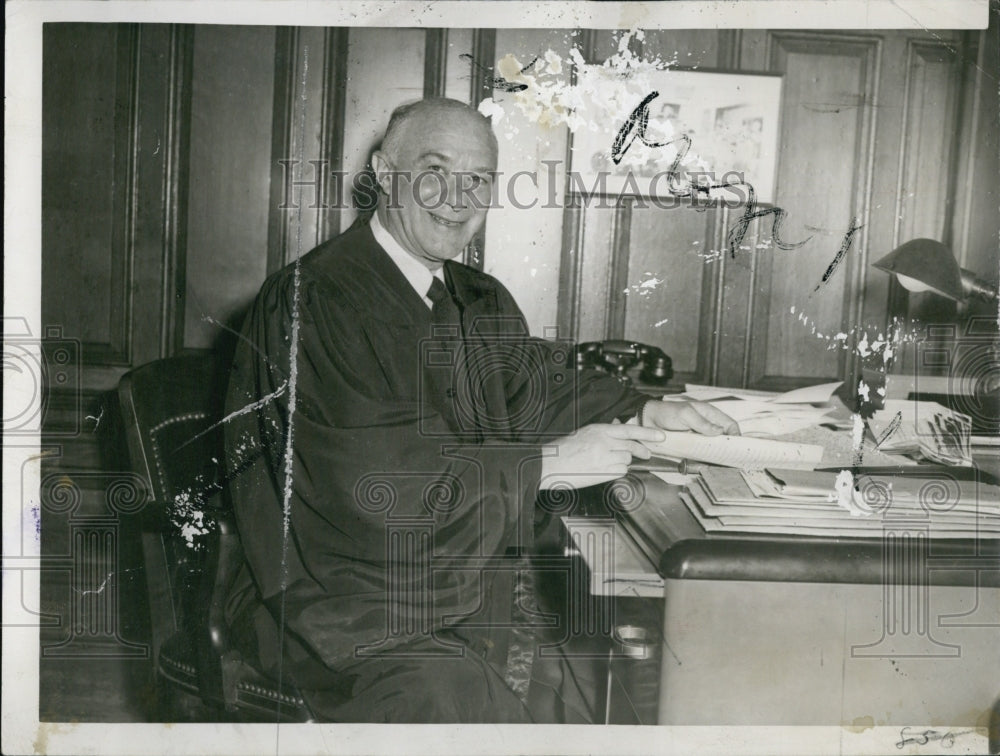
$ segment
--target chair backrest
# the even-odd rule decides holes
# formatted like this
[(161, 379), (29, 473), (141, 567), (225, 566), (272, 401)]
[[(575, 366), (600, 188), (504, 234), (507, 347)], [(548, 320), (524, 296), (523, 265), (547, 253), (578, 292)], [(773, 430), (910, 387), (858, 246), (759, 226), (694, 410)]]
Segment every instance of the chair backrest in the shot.
[(123, 376), (119, 385), (119, 396), (133, 469), (147, 479), (155, 502), (172, 502), (180, 495), (206, 491), (221, 480), (223, 456), (221, 421), (225, 378), (216, 358), (208, 353), (161, 359), (139, 367)]
[(198, 515), (207, 508), (219, 506), (224, 457), (221, 421), (226, 377), (218, 359), (207, 353), (161, 359), (136, 368), (121, 378), (118, 391), (132, 471), (146, 479), (153, 498), (142, 514), (143, 525), (141, 537), (154, 658), (159, 658), (160, 647), (168, 637), (201, 621), (204, 608), (206, 578), (206, 549), (197, 547), (215, 542), (208, 532), (210, 518)]

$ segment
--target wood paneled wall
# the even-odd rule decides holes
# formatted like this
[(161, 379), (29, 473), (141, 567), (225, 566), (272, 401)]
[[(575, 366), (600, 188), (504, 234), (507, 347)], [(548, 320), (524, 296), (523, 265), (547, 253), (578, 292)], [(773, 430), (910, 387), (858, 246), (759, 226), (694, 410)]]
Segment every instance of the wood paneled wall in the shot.
[[(545, 172), (554, 160), (558, 208), (496, 208), (466, 260), (500, 277), (522, 304), (534, 333), (584, 340), (625, 337), (658, 345), (673, 357), (678, 380), (772, 388), (857, 376), (860, 365), (853, 349), (830, 348), (834, 333), (884, 332), (891, 319), (954, 322), (967, 313), (933, 296), (909, 294), (869, 264), (904, 241), (924, 234), (950, 243), (962, 265), (982, 275), (997, 277), (998, 202), (997, 33), (983, 32), (650, 31), (636, 48), (696, 68), (782, 74), (783, 92), (776, 203), (787, 211), (782, 237), (810, 242), (793, 252), (767, 248), (769, 223), (751, 223), (741, 255), (717, 256), (740, 210), (641, 207), (628, 200), (615, 207), (584, 206), (565, 186), (569, 132), (530, 121), (511, 107), (506, 117), (519, 138), (500, 140), (500, 170)], [(48, 427), (75, 428), (128, 368), (188, 349), (225, 349), (264, 276), (350, 224), (357, 213), (339, 203), (352, 187), (333, 181), (337, 171), (362, 171), (393, 107), (401, 101), (440, 93), (474, 102), (491, 93), (491, 62), (510, 53), (525, 62), (549, 48), (565, 57), (573, 45), (600, 61), (617, 50), (616, 35), (590, 30), (481, 30), (54, 24), (45, 26), (43, 116), (43, 319), (81, 343), (81, 393), (50, 386)], [(63, 464), (69, 469), (93, 467), (100, 459), (94, 434), (62, 435)], [(829, 283), (817, 286), (852, 222), (860, 225), (849, 253)], [(664, 283), (637, 296), (634, 286), (654, 276)], [(908, 346), (896, 364), (912, 370)]]
[[(996, 118), (987, 125), (981, 108), (997, 96), (984, 82), (980, 61), (996, 55), (996, 35), (930, 31), (915, 33), (761, 31), (661, 32), (647, 35), (643, 46), (661, 53), (677, 50), (680, 64), (737, 72), (781, 73), (783, 80), (776, 205), (787, 213), (780, 234), (785, 241), (810, 241), (789, 252), (773, 247), (768, 219), (753, 223), (736, 257), (717, 254), (740, 211), (723, 207), (697, 210), (688, 205), (666, 209), (628, 199), (602, 207), (598, 200), (567, 202), (563, 230), (559, 320), (561, 332), (579, 340), (625, 337), (658, 345), (672, 355), (679, 380), (778, 389), (827, 380), (855, 380), (862, 366), (854, 346), (864, 333), (873, 342), (895, 318), (913, 332), (926, 322), (956, 322), (955, 306), (929, 295), (910, 295), (870, 264), (903, 242), (922, 235), (946, 241), (966, 267), (996, 280), (999, 183), (995, 169), (998, 161)], [(853, 226), (851, 248), (831, 278), (823, 284), (823, 275)], [(589, 35), (590, 57), (598, 61), (610, 54), (607, 37)], [(637, 285), (653, 277), (664, 283), (637, 293)], [(844, 343), (832, 338), (839, 333), (849, 334)]]
[[(902, 32), (650, 31), (642, 44), (648, 51), (700, 69), (780, 73), (784, 81), (776, 203), (787, 211), (783, 238), (811, 240), (795, 251), (755, 248), (768, 239), (769, 224), (751, 224), (743, 255), (717, 257), (738, 210), (583, 206), (563, 186), (569, 133), (508, 116), (521, 131), (517, 140), (501, 139), (501, 170), (546, 170), (542, 161), (558, 160), (558, 196), (566, 209), (495, 210), (467, 260), (499, 276), (522, 303), (533, 331), (586, 339), (623, 336), (656, 344), (672, 354), (680, 379), (775, 388), (856, 374), (857, 359), (814, 335), (883, 328), (892, 318), (955, 319), (954, 308), (931, 297), (908, 295), (869, 264), (906, 239), (925, 234), (950, 243), (961, 263), (981, 274), (996, 275), (998, 95), (992, 83), (998, 55), (995, 33)], [(472, 101), (490, 93), (491, 62), (509, 53), (523, 57), (580, 44), (595, 61), (614, 53), (618, 41), (610, 32), (563, 30), (447, 30), (52, 24), (45, 31), (43, 298), (43, 319), (82, 343), (83, 385), (88, 397), (112, 387), (128, 367), (183, 350), (224, 345), (265, 275), (350, 224), (356, 211), (336, 204), (350, 188), (333, 182), (334, 172), (362, 170), (391, 110), (400, 101), (438, 92)], [(861, 226), (846, 259), (828, 284), (815, 288), (852, 222)], [(641, 297), (622, 293), (650, 276), (665, 282)], [(808, 322), (789, 316), (793, 306)]]

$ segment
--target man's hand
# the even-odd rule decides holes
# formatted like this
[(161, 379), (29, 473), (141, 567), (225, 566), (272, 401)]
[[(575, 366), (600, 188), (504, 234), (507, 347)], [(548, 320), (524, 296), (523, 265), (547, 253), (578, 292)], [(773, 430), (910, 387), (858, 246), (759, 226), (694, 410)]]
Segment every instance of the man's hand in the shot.
[(647, 402), (642, 412), (642, 422), (645, 426), (672, 431), (694, 431), (704, 435), (739, 435), (739, 426), (731, 417), (708, 403), (693, 401), (654, 401)]
[(632, 458), (649, 459), (651, 453), (640, 441), (658, 442), (664, 439), (662, 432), (654, 428), (646, 428), (636, 425), (616, 424), (593, 424), (582, 427), (573, 434), (559, 439), (549, 448), (542, 462), (541, 489), (562, 488), (581, 488), (611, 481), (626, 475)]

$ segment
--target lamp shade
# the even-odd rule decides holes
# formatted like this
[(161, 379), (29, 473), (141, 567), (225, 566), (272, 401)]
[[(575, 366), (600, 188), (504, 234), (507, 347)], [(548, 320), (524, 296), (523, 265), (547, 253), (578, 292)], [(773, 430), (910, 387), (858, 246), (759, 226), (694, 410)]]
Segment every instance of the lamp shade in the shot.
[(965, 301), (966, 293), (963, 288), (962, 272), (956, 260), (948, 248), (940, 242), (925, 238), (918, 238), (903, 244), (873, 264), (875, 268), (912, 280), (907, 287), (913, 289), (912, 282), (916, 282), (944, 296), (959, 301)]

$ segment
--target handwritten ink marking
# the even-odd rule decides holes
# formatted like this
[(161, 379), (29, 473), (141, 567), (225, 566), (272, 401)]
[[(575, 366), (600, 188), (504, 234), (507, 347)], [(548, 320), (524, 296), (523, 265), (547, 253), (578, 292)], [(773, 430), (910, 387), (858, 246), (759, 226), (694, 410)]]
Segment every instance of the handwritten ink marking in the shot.
[(787, 212), (781, 207), (766, 208), (762, 210), (756, 210), (756, 201), (755, 190), (752, 184), (746, 183), (748, 191), (748, 197), (744, 213), (730, 229), (727, 235), (727, 245), (731, 258), (735, 259), (737, 250), (742, 243), (751, 223), (755, 219), (773, 215), (771, 233), (774, 244), (783, 250), (788, 251), (801, 247), (812, 239), (811, 235), (802, 241), (793, 243), (784, 242), (780, 237), (780, 229)]
[[(617, 166), (637, 138), (648, 147), (656, 148), (668, 145), (672, 142), (651, 142), (646, 135), (649, 118), (649, 103), (659, 96), (659, 92), (654, 90), (647, 95), (631, 113), (617, 134), (612, 144), (611, 159)], [(680, 150), (669, 173), (674, 173), (681, 157)], [(684, 135), (680, 139), (685, 140), (690, 147), (690, 138)]]
[(30, 507), (30, 512), (34, 526), (35, 534), (35, 540), (40, 541), (41, 520), (40, 515), (40, 507), (36, 504)]
[(524, 74), (533, 68), (535, 64), (539, 59), (539, 57), (537, 54), (528, 64), (521, 68), (520, 73)]
[(838, 105), (819, 103), (802, 103), (802, 108), (810, 111), (825, 114), (837, 114), (848, 108), (856, 108), (860, 106), (854, 104), (842, 104)]
[[(744, 186), (748, 189), (748, 197), (744, 213), (730, 229), (727, 235), (727, 245), (731, 257), (735, 258), (737, 249), (741, 246), (752, 220), (773, 215), (771, 233), (774, 244), (783, 250), (787, 251), (799, 248), (811, 240), (812, 236), (796, 243), (784, 242), (780, 236), (780, 230), (787, 211), (779, 207), (757, 210), (756, 195), (753, 185), (742, 180), (709, 186), (690, 185), (687, 195), (694, 193), (708, 193), (711, 189)], [(652, 142), (646, 135), (649, 119), (649, 103), (659, 96), (659, 92), (654, 90), (647, 95), (632, 112), (616, 135), (612, 145), (611, 156), (613, 162), (618, 166), (637, 138), (647, 146), (653, 148), (663, 147), (682, 141), (682, 147), (677, 148), (677, 154), (667, 174), (673, 176), (691, 147), (691, 139), (687, 134), (665, 142)], [(852, 227), (845, 241), (848, 247), (856, 229)], [(671, 188), (671, 194), (679, 194)]]
[[(509, 81), (502, 76), (493, 75), (493, 71), (479, 63), (470, 53), (461, 53), (458, 58), (468, 61), (482, 72), (491, 76), (493, 88), (506, 93), (515, 93), (524, 91), (528, 89), (528, 85), (521, 82), (513, 82)], [(525, 73), (531, 69), (538, 59), (537, 55), (530, 63), (520, 69), (521, 74)]]
[(931, 729), (911, 732), (911, 728), (907, 726), (900, 729), (900, 740), (895, 744), (898, 750), (908, 745), (925, 745), (931, 742), (939, 742), (941, 747), (948, 749), (952, 748), (957, 737), (975, 732), (975, 730), (949, 731), (943, 732)]
[[(674, 197), (691, 197), (702, 194), (709, 196), (712, 190), (747, 185), (740, 173), (738, 180), (727, 180), (702, 184), (689, 181), (679, 186), (679, 168), (690, 150), (692, 143), (690, 136), (685, 134), (664, 142), (651, 142), (646, 135), (649, 119), (649, 103), (660, 95), (657, 91), (653, 91), (643, 99), (630, 115), (617, 134), (612, 144), (611, 159), (617, 166), (637, 138), (648, 147), (656, 148), (677, 145), (674, 159), (665, 174), (668, 178), (667, 192)], [(692, 172), (693, 176), (715, 175), (714, 173)], [(627, 176), (627, 180), (634, 181), (631, 172)]]
[(894, 416), (880, 438), (878, 438), (875, 445), (876, 450), (892, 436), (897, 431), (901, 424), (902, 418), (902, 412), (898, 411)]
[(822, 285), (828, 282), (846, 255), (852, 244), (854, 236), (863, 226), (857, 223), (858, 218), (853, 218), (848, 230), (845, 235), (840, 248), (823, 275), (820, 283), (815, 287), (814, 292), (819, 290)]

